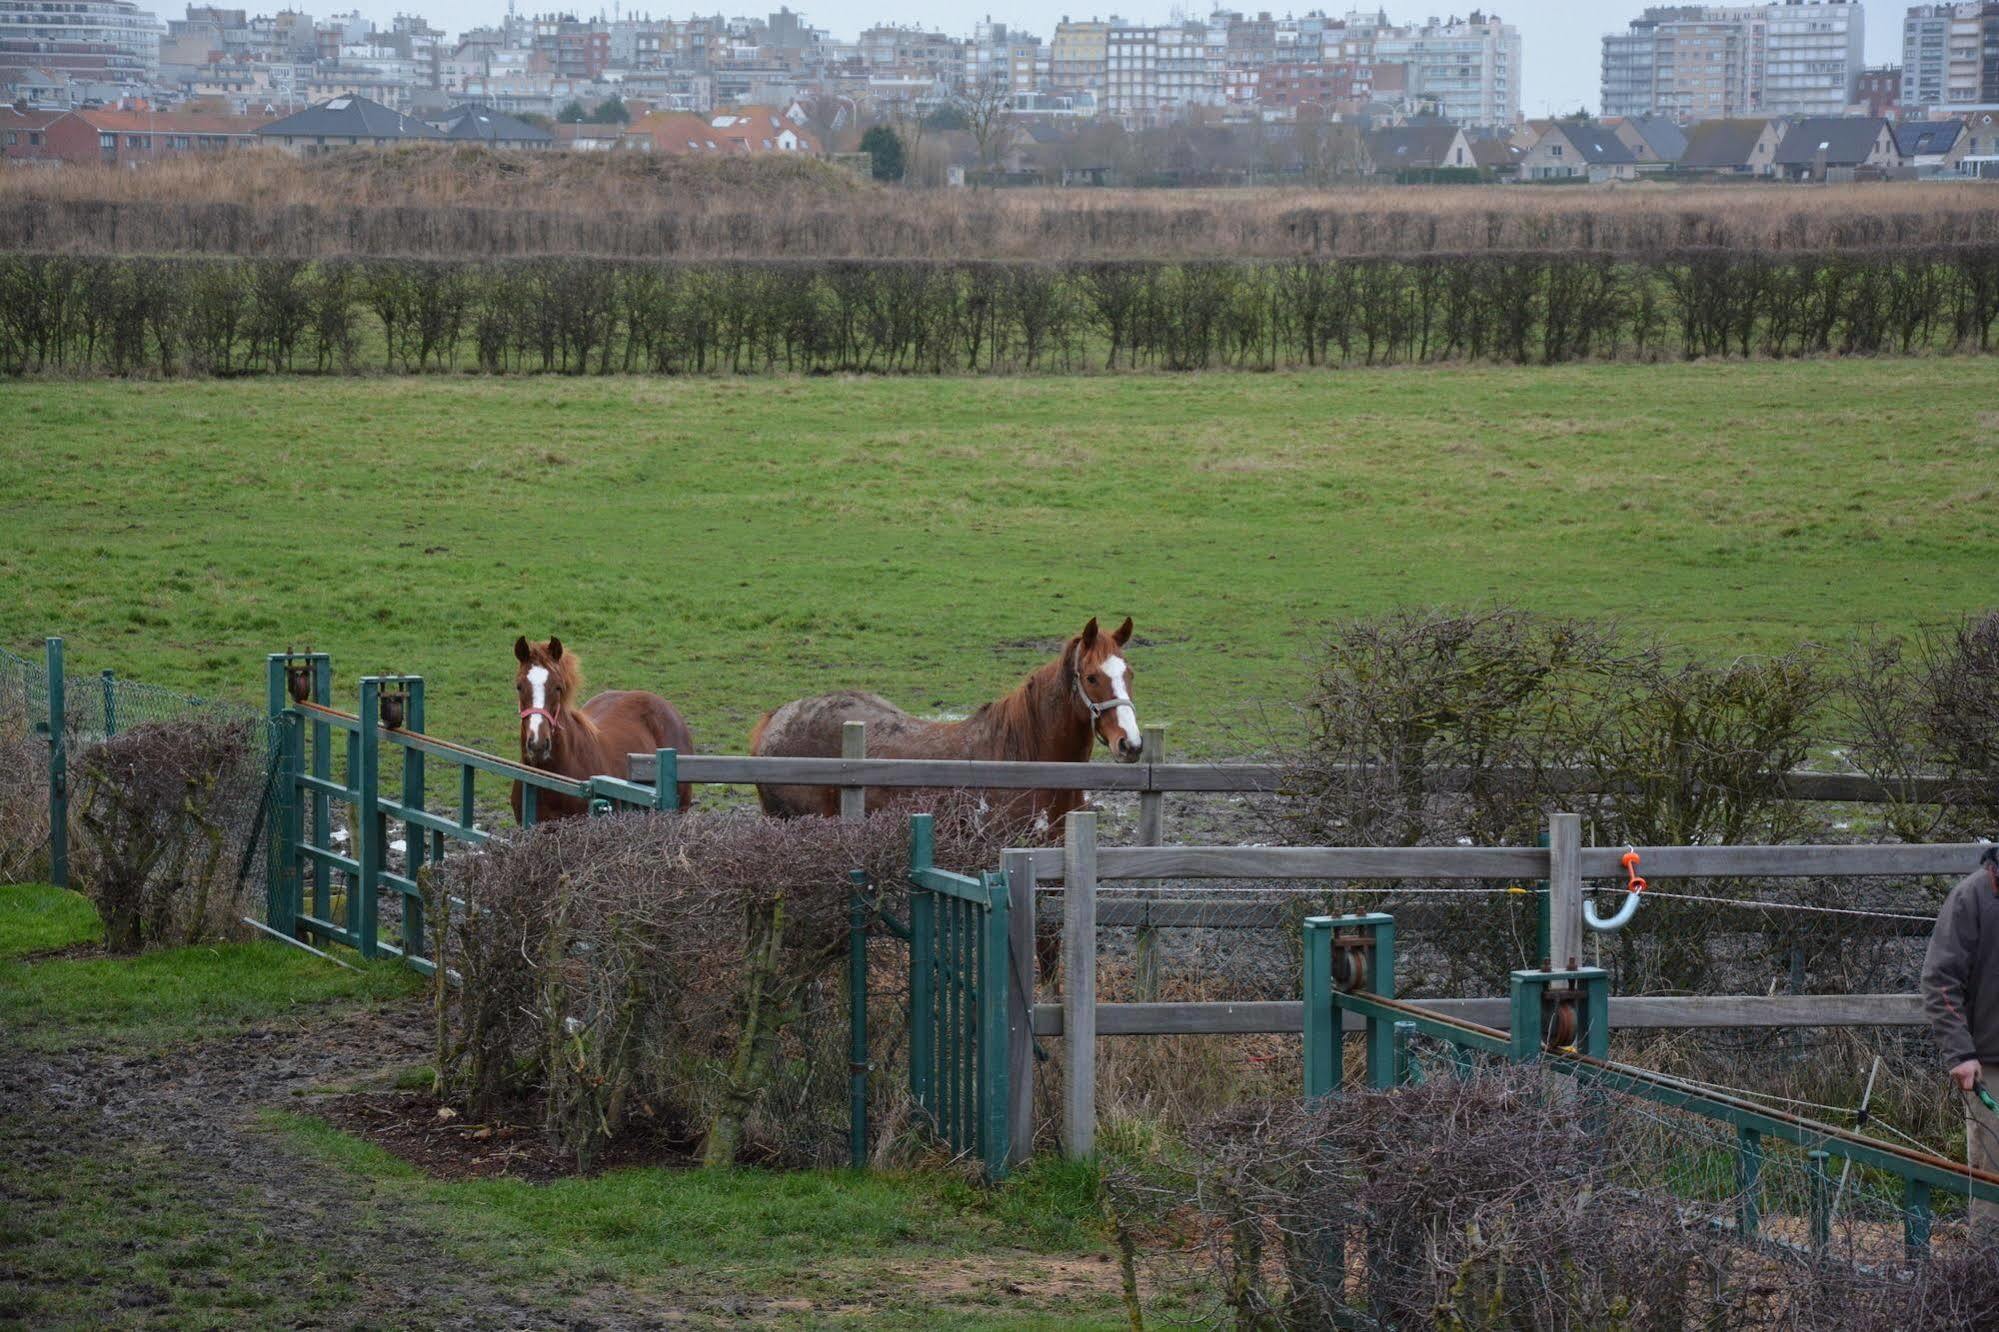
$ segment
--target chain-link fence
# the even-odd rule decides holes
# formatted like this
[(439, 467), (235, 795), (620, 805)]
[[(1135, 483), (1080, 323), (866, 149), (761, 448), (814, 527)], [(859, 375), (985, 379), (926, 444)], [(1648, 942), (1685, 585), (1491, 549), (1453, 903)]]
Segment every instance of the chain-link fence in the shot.
[(51, 880), (92, 895), (121, 946), (209, 937), (227, 931), (262, 892), (264, 839), (269, 831), (275, 754), (268, 720), (252, 707), (123, 679), (108, 670), (90, 674), (68, 671), (58, 639), (40, 662), (0, 648), (0, 882)]

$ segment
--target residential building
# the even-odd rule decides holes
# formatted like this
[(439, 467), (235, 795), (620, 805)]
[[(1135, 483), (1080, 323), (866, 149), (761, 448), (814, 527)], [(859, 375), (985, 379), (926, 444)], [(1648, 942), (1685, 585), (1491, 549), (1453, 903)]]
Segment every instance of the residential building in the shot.
[(434, 123), (448, 141), (484, 144), (489, 147), (535, 151), (552, 149), (557, 141), (550, 131), (492, 109), (475, 105), (462, 105), (453, 108)]
[(678, 112), (653, 112), (632, 123), (624, 132), (620, 145), (630, 150), (669, 155), (752, 156), (781, 153), (819, 155), (824, 147), (805, 129), (770, 106), (752, 106), (708, 117)]
[(1701, 122), (1688, 128), (1687, 144), (1677, 164), (1681, 170), (1744, 176), (1767, 176), (1773, 174), (1776, 153), (1791, 123), (1781, 118), (1727, 118)]
[(46, 131), (51, 124), (66, 113), (58, 109), (19, 109), (10, 104), (0, 104), (0, 158), (9, 161), (32, 161), (41, 159), (46, 145)]
[(1440, 118), (1470, 126), (1511, 126), (1521, 118), (1521, 43), (1518, 29), (1494, 16), (1474, 10), (1464, 20), (1430, 21), (1422, 28), (1371, 28), (1369, 49), (1354, 52), (1376, 66), (1398, 64), (1407, 66), (1408, 95), (1419, 103), (1428, 103)]
[(1660, 116), (1607, 118), (1603, 120), (1604, 126), (1612, 131), (1632, 154), (1639, 170), (1660, 169), (1677, 163), (1687, 147), (1687, 135), (1673, 120)]
[(1922, 4), (1909, 7), (1903, 21), (1903, 54), (1900, 104), (1904, 109), (1999, 104), (1999, 2), (1983, 0), (1977, 3)]
[(1540, 122), (1532, 143), (1525, 146), (1518, 163), (1518, 179), (1532, 181), (1585, 179), (1592, 182), (1634, 178), (1638, 159), (1613, 130), (1599, 122), (1567, 121)]
[(1376, 174), (1392, 174), (1407, 171), (1427, 171), (1439, 169), (1472, 169), (1478, 166), (1471, 145), (1460, 125), (1440, 122), (1424, 122), (1373, 131), (1365, 136), (1367, 158)]
[(1933, 121), (1908, 122), (1894, 128), (1895, 144), (1904, 164), (1924, 176), (1957, 173), (1961, 161), (1969, 151), (1972, 137), (1964, 122), (1953, 118)]
[(1050, 45), (1049, 85), (1057, 91), (1085, 90), (1101, 94), (1105, 90), (1110, 24), (1099, 20), (1073, 22), (1065, 18), (1055, 29)]
[(219, 153), (255, 145), (261, 119), (165, 112), (89, 108), (61, 113), (41, 126), (18, 136), (27, 142), (6, 144), (8, 157), (78, 164), (96, 163), (131, 166), (185, 156)]
[(163, 28), (153, 13), (128, 0), (0, 0), (0, 66), (30, 66), (49, 71), (101, 78), (149, 80), (157, 73)]
[(256, 132), (261, 142), (301, 156), (315, 156), (345, 147), (388, 147), (420, 141), (443, 141), (443, 132), (365, 96), (346, 93), (260, 127)]
[(1865, 115), (1894, 119), (1899, 111), (1904, 69), (1898, 65), (1885, 65), (1863, 69), (1856, 84), (1855, 103)]
[(1227, 29), (1219, 25), (1191, 22), (1157, 29), (1156, 62), (1156, 110), (1162, 119), (1180, 118), (1192, 107), (1220, 107), (1224, 103), (1223, 74), (1227, 59)]
[(1817, 117), (1800, 120), (1784, 137), (1772, 161), (1778, 175), (1792, 179), (1819, 180), (1835, 179), (1861, 169), (1885, 171), (1901, 166), (1902, 160), (1891, 125), (1886, 120), (1866, 117)]
[(1760, 113), (1828, 116), (1841, 114), (1852, 104), (1862, 67), (1864, 8), (1857, 0), (1786, 0), (1761, 5), (1671, 5), (1649, 7), (1622, 32), (1604, 37), (1601, 70), (1602, 112), (1607, 116), (1666, 115), (1683, 123), (1719, 117), (1744, 117)]
[(1158, 111), (1158, 50), (1160, 29), (1148, 26), (1113, 24), (1107, 33), (1106, 112), (1131, 127), (1151, 124)]

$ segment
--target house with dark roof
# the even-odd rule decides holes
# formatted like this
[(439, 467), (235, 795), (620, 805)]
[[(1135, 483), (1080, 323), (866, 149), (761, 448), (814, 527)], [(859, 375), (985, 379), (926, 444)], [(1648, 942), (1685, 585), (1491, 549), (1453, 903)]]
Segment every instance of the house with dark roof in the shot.
[(347, 147), (385, 147), (445, 139), (443, 131), (361, 95), (346, 95), (333, 98), (261, 127), (257, 132), (262, 143), (299, 155), (313, 156)]
[(1800, 120), (1784, 137), (1772, 162), (1777, 174), (1787, 179), (1804, 180), (1850, 179), (1856, 171), (1886, 172), (1903, 165), (1892, 127), (1886, 119), (1867, 117), (1814, 117)]
[(1476, 163), (1469, 143), (1461, 128), (1454, 124), (1441, 122), (1413, 122), (1402, 126), (1372, 131), (1365, 138), (1366, 157), (1374, 173), (1392, 173), (1446, 169), (1475, 169)]
[(1612, 117), (1604, 122), (1632, 154), (1638, 171), (1663, 170), (1678, 162), (1687, 145), (1687, 136), (1680, 126), (1664, 116)]
[(1773, 174), (1774, 157), (1791, 123), (1779, 118), (1722, 118), (1698, 122), (1688, 132), (1686, 146), (1677, 163), (1679, 170), (1739, 176), (1767, 176)]
[(1470, 145), (1474, 162), (1479, 169), (1495, 179), (1506, 180), (1517, 179), (1521, 162), (1527, 150), (1507, 139), (1489, 137), (1472, 140)]
[(1913, 168), (1920, 174), (1931, 175), (1955, 173), (1961, 160), (1968, 152), (1972, 136), (1963, 120), (1947, 120), (1910, 122), (1894, 127), (1895, 144), (1906, 165)]
[(526, 150), (547, 150), (556, 146), (556, 137), (550, 131), (483, 106), (464, 105), (452, 108), (434, 122), (448, 141), (478, 143), (489, 147)]
[(1612, 130), (1597, 122), (1549, 121), (1525, 151), (1520, 161), (1519, 178), (1526, 181), (1554, 181), (1580, 179), (1596, 182), (1633, 179), (1636, 175), (1637, 159)]

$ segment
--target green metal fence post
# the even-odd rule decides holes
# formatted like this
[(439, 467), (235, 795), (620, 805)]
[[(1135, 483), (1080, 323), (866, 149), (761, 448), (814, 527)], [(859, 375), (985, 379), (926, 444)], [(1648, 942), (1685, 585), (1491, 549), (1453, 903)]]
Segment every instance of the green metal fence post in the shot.
[(299, 752), (300, 732), (295, 715), (290, 712), (287, 691), (289, 658), (284, 654), (267, 655), (267, 710), (274, 752), (273, 797), (267, 841), (267, 892), (266, 919), (271, 928), (291, 937), (299, 936), (298, 916), (301, 905), (300, 853), (297, 848), (300, 832)]
[(49, 745), (49, 837), (50, 883), (59, 888), (69, 887), (66, 705), (64, 671), (64, 645), (62, 637), (50, 636), (45, 641)]
[(117, 734), (116, 679), (114, 670), (107, 668), (101, 671), (103, 734), (107, 740)]
[(1310, 917), (1303, 922), (1303, 1031), (1304, 1093), (1309, 1099), (1333, 1094), (1340, 1082), (1340, 1013), (1333, 1001), (1331, 977), (1331, 943), (1334, 923), (1330, 917)]
[[(426, 936), (424, 905), (420, 897), (404, 896), (402, 903), (401, 946), (406, 959), (425, 956)], [(420, 812), (426, 809), (425, 756), (418, 749), (403, 747), (402, 802), (406, 809)], [(422, 677), (408, 677), (401, 683), (408, 696), (402, 729), (417, 735), (425, 735), (425, 687)], [(404, 831), (405, 855), (405, 874), (413, 882), (417, 882), (425, 863), (426, 830), (417, 823), (406, 821)]]
[(361, 870), (349, 904), (348, 926), (363, 957), (375, 957), (378, 939), (378, 896), (383, 859), (381, 815), (378, 807), (380, 754), (379, 719), (380, 677), (368, 676), (360, 681), (357, 770), (351, 774), (355, 791), (355, 857)]
[[(910, 896), (910, 1077), (912, 1098), (927, 1112), (933, 1109), (931, 1077), (934, 1023), (934, 894), (912, 882)], [(934, 842), (930, 815), (913, 815), (910, 824), (910, 871), (931, 867)]]
[(1760, 1178), (1764, 1156), (1761, 1131), (1750, 1126), (1737, 1126), (1736, 1180), (1738, 1195), (1738, 1236), (1746, 1241), (1756, 1238), (1760, 1222)]
[(677, 751), (672, 748), (656, 749), (655, 757), (656, 765), (654, 795), (654, 809), (662, 811), (672, 811), (678, 808), (678, 786)]
[(1910, 1264), (1922, 1264), (1928, 1260), (1933, 1219), (1930, 1187), (1926, 1182), (1905, 1177), (1903, 1210), (1906, 1254)]
[[(1395, 983), (1395, 932), (1393, 917), (1379, 912), (1360, 918), (1365, 923), (1364, 932), (1372, 938), (1373, 945), (1368, 974), (1368, 989), (1385, 998), (1394, 999)], [(1367, 1019), (1365, 1035), (1367, 1077), (1370, 1088), (1383, 1089), (1395, 1085), (1395, 1059), (1393, 1022), (1371, 1013)]]
[(1009, 924), (1010, 904), (1008, 875), (1003, 872), (980, 875), (987, 897), (979, 949), (979, 1134), (987, 1180), (996, 1181), (1006, 1176), (1011, 1145), (1009, 1117)]
[(866, 871), (850, 871), (848, 966), (850, 1033), (849, 1067), (850, 1083), (850, 1114), (849, 1145), (851, 1166), (857, 1170), (866, 1166), (868, 1130), (867, 1120), (869, 1059), (868, 1016), (868, 961)]
[[(321, 781), (331, 781), (333, 768), (331, 724), (319, 718), (311, 726), (312, 774)], [(311, 844), (323, 851), (332, 848), (332, 808), (330, 795), (322, 788), (312, 794)], [(309, 655), (312, 664), (311, 701), (323, 708), (331, 705), (332, 675), (330, 655), (321, 653)], [(331, 920), (331, 869), (323, 862), (315, 860), (313, 864), (313, 915), (321, 920)], [(352, 877), (348, 875), (348, 893), (352, 894)]]
[(1830, 1154), (1822, 1149), (1815, 1149), (1807, 1153), (1807, 1171), (1812, 1255), (1816, 1258), (1824, 1258), (1830, 1243), (1831, 1197), (1832, 1186), (1827, 1164)]

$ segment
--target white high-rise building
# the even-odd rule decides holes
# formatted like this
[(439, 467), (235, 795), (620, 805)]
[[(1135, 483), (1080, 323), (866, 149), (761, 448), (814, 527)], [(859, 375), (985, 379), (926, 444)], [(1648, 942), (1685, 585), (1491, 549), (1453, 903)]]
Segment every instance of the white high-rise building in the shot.
[(1604, 36), (1602, 51), (1602, 114), (1609, 116), (1664, 115), (1683, 121), (1756, 115), (1839, 116), (1851, 106), (1863, 62), (1864, 8), (1857, 0), (1786, 0), (1762, 5), (1678, 5), (1649, 7), (1622, 32)]
[(1903, 70), (1900, 100), (1902, 107), (1929, 107), (1987, 103), (1999, 97), (1999, 3), (1984, 0), (1980, 3), (1923, 4), (1909, 7), (1903, 25)]
[(128, 0), (0, 0), (0, 64), (85, 74), (111, 82), (121, 78), (151, 78), (157, 73), (163, 26), (153, 13)]
[(1518, 29), (1495, 16), (1473, 10), (1465, 19), (1433, 20), (1421, 28), (1381, 26), (1360, 14), (1348, 15), (1349, 29), (1359, 23), (1372, 39), (1361, 38), (1359, 56), (1375, 64), (1406, 65), (1408, 96), (1433, 103), (1441, 117), (1460, 124), (1499, 126), (1515, 124), (1521, 116), (1521, 42)]

